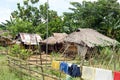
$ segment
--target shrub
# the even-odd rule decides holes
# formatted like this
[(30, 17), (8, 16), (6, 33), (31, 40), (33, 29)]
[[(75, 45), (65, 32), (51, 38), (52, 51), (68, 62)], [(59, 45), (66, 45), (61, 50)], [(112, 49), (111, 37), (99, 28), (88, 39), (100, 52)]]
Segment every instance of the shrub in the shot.
[(13, 46), (10, 51), (11, 51), (10, 54), (10, 55), (15, 57), (19, 57), (20, 51), (21, 53), (20, 46), (15, 44), (14, 46), (13, 44)]
[(32, 53), (29, 51), (25, 49), (21, 49), (20, 56), (21, 59), (26, 60)]
[(18, 45), (13, 45), (13, 46), (10, 53), (11, 56), (18, 57), (24, 60), (26, 60), (32, 53), (29, 51), (25, 49), (19, 47), (21, 46)]

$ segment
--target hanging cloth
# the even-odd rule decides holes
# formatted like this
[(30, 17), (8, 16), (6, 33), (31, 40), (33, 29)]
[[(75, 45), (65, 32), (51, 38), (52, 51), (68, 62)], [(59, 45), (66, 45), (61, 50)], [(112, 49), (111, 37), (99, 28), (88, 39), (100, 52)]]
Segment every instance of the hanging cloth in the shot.
[(72, 64), (69, 68), (68, 66), (68, 74), (72, 77), (81, 77), (80, 66), (79, 68), (76, 64)]
[(58, 70), (59, 70), (60, 64), (60, 62), (58, 61), (52, 61), (52, 68)]
[(67, 74), (68, 72), (68, 64), (65, 62), (61, 62), (60, 65), (60, 71), (61, 71)]
[(96, 68), (95, 80), (113, 80), (112, 71), (111, 70), (107, 70), (98, 68)]
[[(85, 80), (95, 80), (95, 68), (91, 67), (83, 66), (82, 71), (82, 78)], [(101, 78), (101, 80), (102, 80), (102, 79)]]
[(120, 72), (116, 72), (115, 70), (114, 75), (114, 80), (120, 80)]

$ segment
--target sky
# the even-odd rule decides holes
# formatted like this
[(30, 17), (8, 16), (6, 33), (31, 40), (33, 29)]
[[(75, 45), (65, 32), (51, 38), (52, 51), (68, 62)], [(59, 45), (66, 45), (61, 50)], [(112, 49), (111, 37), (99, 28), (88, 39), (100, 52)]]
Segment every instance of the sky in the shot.
[[(22, 4), (23, 2), (23, 0), (0, 0), (0, 23), (3, 22), (5, 22), (5, 20), (9, 20), (11, 13), (12, 12), (15, 10), (17, 10), (17, 4), (18, 2)], [(68, 8), (73, 6), (69, 4), (71, 3), (69, 2), (80, 2), (80, 4), (83, 0), (49, 0), (50, 9), (54, 10), (58, 12), (58, 15), (62, 15), (63, 12), (70, 12), (70, 10)], [(43, 4), (48, 1), (46, 0), (39, 0), (38, 6), (39, 4)], [(86, 1), (97, 1), (95, 0), (84, 0)]]

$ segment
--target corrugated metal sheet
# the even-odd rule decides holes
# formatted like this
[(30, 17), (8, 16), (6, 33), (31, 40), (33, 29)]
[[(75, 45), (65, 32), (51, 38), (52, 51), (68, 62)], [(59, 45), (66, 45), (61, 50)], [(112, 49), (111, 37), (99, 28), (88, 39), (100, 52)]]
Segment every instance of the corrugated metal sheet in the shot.
[(21, 37), (21, 41), (25, 43), (23, 44), (32, 45), (37, 45), (37, 43), (38, 43), (43, 39), (37, 34), (33, 34), (23, 33), (19, 33), (20, 37)]

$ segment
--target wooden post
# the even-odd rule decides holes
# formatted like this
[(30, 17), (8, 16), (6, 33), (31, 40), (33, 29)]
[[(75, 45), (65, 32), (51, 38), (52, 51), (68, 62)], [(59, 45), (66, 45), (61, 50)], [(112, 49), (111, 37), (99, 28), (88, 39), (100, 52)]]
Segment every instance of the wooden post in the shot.
[[(36, 54), (36, 65), (38, 63), (37, 58), (38, 58), (37, 55), (37, 51)], [(39, 45), (38, 44), (38, 46), (39, 46)]]
[(115, 52), (115, 45), (113, 45), (113, 52), (112, 50), (113, 54), (114, 64), (114, 72), (116, 69), (116, 63)]
[[(81, 55), (80, 55), (82, 60), (81, 61), (80, 68), (82, 72), (82, 67), (84, 64), (85, 56), (87, 52), (88, 49), (85, 44), (83, 47), (84, 50), (81, 52)], [(80, 54), (80, 53), (79, 49), (78, 51), (79, 53), (77, 54)], [(81, 76), (80, 79), (81, 80), (82, 80)], [(79, 46), (81, 45), (76, 45)]]
[[(41, 49), (39, 43), (38, 44), (38, 48), (40, 56), (40, 65), (43, 65), (42, 64), (42, 55), (41, 57), (42, 53), (41, 55)], [(44, 72), (43, 67), (41, 66), (41, 70), (43, 74)], [(44, 75), (42, 75), (42, 79), (45, 80)]]

